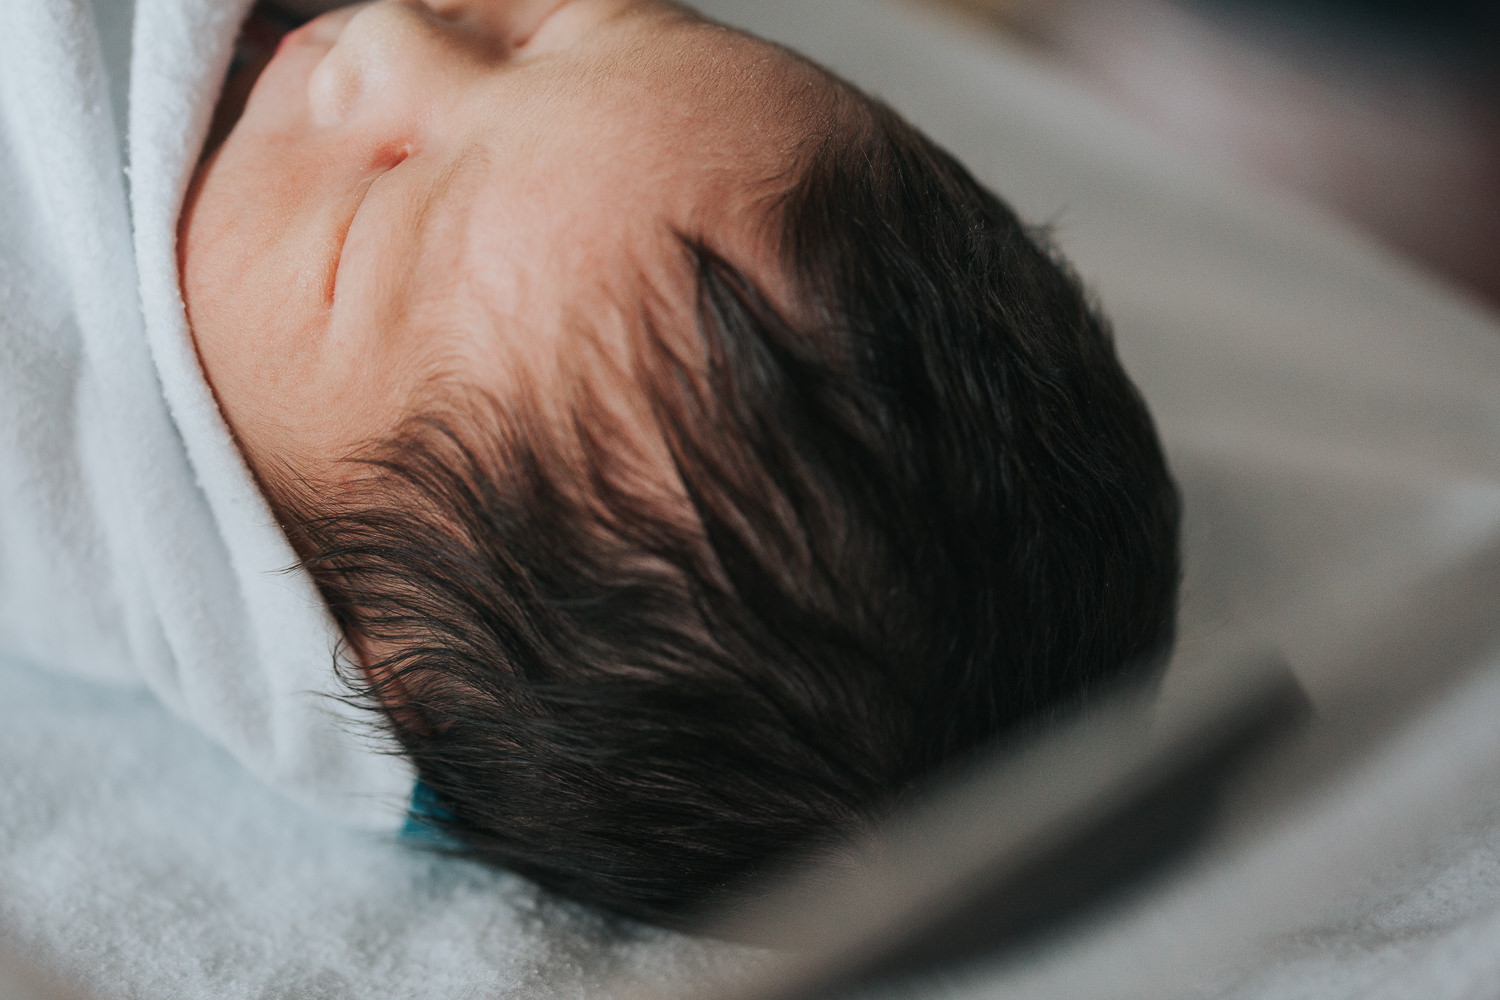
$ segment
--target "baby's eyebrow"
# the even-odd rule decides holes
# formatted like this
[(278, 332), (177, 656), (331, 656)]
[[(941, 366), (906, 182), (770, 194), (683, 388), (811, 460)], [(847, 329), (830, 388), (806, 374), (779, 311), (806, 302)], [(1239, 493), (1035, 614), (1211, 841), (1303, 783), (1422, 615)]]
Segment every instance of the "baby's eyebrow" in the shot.
[(432, 253), (438, 243), (451, 246), (455, 235), (461, 234), (466, 224), (463, 180), (485, 166), (489, 155), (482, 149), (466, 149), (436, 169), (430, 182), (415, 185), (400, 194), (374, 252), (374, 266), (381, 290), (378, 294), (382, 300), (375, 308), (389, 310), (390, 315), (399, 315), (407, 309), (414, 293), (419, 296), (431, 293), (431, 289), (411, 288), (410, 283), (417, 270), (415, 262)]
[(465, 200), (464, 194), (470, 186), (465, 182), (488, 173), (491, 163), (490, 153), (482, 143), (469, 144), (443, 166), (421, 196), (413, 231), (414, 239), (413, 245), (419, 250), (427, 245), (441, 227), (435, 223), (450, 216), (457, 216), (455, 229), (460, 233), (467, 229), (468, 220), (471, 215), (472, 199)]
[(441, 216), (453, 212), (456, 206), (450, 204), (457, 181), (462, 175), (469, 173), (474, 154), (466, 150), (442, 166), (431, 182), (412, 199), (414, 218), (412, 226), (414, 246), (421, 248), (431, 238), (434, 225), (434, 216)]

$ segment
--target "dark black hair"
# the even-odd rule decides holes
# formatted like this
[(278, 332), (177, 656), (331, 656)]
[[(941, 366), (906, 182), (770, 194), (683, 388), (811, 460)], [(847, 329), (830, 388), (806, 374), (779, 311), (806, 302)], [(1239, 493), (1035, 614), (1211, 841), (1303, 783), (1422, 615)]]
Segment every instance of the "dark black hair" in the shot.
[(427, 413), (360, 458), (364, 476), (343, 492), (271, 491), (335, 616), (356, 647), (386, 651), (355, 684), (384, 710), (390, 728), (443, 808), (442, 824), (470, 855), (517, 870), (565, 894), (662, 922), (738, 889), (769, 861), (847, 832), (878, 815), (934, 770), (1162, 655), (1172, 640), (1179, 569), (1179, 501), (1148, 412), (1117, 360), (1109, 330), (1066, 263), (959, 164), (881, 104), (861, 100), (828, 135), (813, 140), (775, 206), (783, 267), (797, 306), (783, 309), (705, 237), (680, 240), (696, 288), (697, 354), (644, 317), (634, 364), (686, 500), (669, 504), (617, 472), (622, 445), (603, 408), (578, 395), (570, 428), (547, 427), (524, 407), (475, 394), (451, 413)]

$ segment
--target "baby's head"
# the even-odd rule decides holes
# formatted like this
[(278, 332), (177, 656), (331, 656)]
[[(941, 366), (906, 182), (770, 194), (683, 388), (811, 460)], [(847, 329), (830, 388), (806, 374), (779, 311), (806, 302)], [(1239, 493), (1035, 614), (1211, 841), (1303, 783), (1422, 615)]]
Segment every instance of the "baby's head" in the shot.
[(1161, 656), (1171, 639), (1178, 571), (1178, 501), (1149, 417), (1073, 274), (1000, 202), (890, 110), (791, 54), (654, 0), (387, 0), (321, 17), (282, 44), (229, 136), (200, 170), (181, 221), (183, 288), (201, 361), (235, 437), (362, 663), (361, 689), (380, 709), (467, 849), (578, 897), (658, 920), (733, 890), (768, 860), (858, 827), (939, 767)]

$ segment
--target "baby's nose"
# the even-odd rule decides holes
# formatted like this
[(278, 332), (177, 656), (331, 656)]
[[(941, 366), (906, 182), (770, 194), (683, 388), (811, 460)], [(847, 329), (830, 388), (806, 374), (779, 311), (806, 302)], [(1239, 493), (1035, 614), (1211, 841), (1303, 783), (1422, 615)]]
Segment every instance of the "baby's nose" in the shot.
[(329, 26), (338, 33), (333, 45), (308, 78), (308, 100), (314, 122), (328, 127), (346, 122), (365, 102), (378, 101), (384, 114), (391, 113), (393, 100), (422, 93), (427, 68), (431, 66), (434, 47), (438, 46), (436, 16), (417, 0), (378, 0), (353, 9), (340, 28), (336, 19)]

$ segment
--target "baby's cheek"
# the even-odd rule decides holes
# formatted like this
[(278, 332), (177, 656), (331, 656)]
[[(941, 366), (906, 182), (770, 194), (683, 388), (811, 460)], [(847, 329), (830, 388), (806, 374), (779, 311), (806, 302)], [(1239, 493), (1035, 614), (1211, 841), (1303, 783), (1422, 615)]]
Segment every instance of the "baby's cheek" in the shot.
[(285, 302), (286, 296), (267, 298), (255, 260), (242, 260), (229, 243), (216, 242), (195, 243), (189, 238), (184, 256), (183, 289), (189, 324), (202, 371), (222, 414), (251, 465), (259, 471), (267, 460), (285, 451), (295, 427), (305, 388), (297, 383), (299, 359), (283, 348), (296, 339), (281, 334), (291, 315), (266, 308), (269, 303)]

